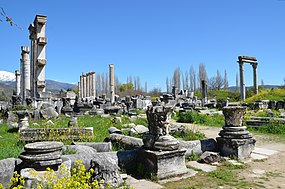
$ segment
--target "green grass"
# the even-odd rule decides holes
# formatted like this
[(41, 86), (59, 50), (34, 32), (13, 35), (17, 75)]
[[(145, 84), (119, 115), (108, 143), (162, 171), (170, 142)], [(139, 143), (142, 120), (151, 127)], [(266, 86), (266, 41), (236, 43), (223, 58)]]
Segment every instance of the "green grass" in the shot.
[(216, 126), (220, 127), (224, 125), (224, 116), (222, 115), (217, 114), (211, 115), (200, 115), (198, 112), (194, 111), (190, 111), (188, 112), (178, 113), (178, 120), (176, 121), (183, 123), (191, 123), (204, 125), (211, 126)]
[(274, 89), (266, 89), (260, 90), (258, 94), (248, 98), (246, 100), (247, 103), (252, 102), (259, 100), (270, 100), (275, 101), (284, 100), (285, 98), (285, 89), (283, 88), (276, 88)]
[(14, 129), (9, 127), (5, 124), (1, 124), (0, 127), (0, 159), (12, 158), (11, 157), (17, 158), (22, 151), (23, 149), (24, 144), (20, 142), (19, 141), (19, 134), (17, 129)]

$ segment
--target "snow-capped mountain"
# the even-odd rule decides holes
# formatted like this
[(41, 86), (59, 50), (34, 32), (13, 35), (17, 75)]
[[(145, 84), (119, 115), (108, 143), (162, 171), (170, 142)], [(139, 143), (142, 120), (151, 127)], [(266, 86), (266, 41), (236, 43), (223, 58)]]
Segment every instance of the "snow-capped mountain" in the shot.
[[(58, 90), (65, 89), (63, 90), (72, 89), (78, 86), (68, 83), (58, 82), (60, 81), (48, 80), (48, 79), (46, 80), (47, 90)], [(4, 84), (8, 86), (15, 86), (15, 74), (10, 72), (0, 70), (0, 83)], [(1, 85), (0, 88), (1, 90)]]
[(10, 82), (14, 82), (15, 80), (15, 74), (10, 72), (5, 71), (1, 71), (0, 69), (0, 82), (5, 82), (3, 83)]

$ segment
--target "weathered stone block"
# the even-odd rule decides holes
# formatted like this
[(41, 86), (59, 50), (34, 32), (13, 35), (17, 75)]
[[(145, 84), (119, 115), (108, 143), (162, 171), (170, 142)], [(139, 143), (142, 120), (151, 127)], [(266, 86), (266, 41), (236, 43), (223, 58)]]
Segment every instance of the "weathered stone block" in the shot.
[(15, 169), (16, 159), (14, 158), (7, 158), (9, 159), (0, 160), (0, 183), (5, 187), (7, 187), (7, 185), (12, 177), (13, 177), (13, 173)]
[(178, 149), (180, 150), (166, 151), (159, 151), (143, 150), (139, 151), (138, 160), (138, 164), (144, 165), (144, 169), (145, 173), (152, 173), (156, 174), (158, 179), (160, 180), (165, 179), (170, 177), (179, 176), (187, 173), (188, 171), (185, 164), (185, 155), (186, 149)]
[(254, 149), (256, 140), (254, 138), (244, 139), (230, 139), (219, 137), (218, 136), (217, 141), (218, 147), (222, 156), (228, 156), (226, 157), (233, 156), (234, 156), (240, 159), (243, 159), (250, 158), (251, 153)]

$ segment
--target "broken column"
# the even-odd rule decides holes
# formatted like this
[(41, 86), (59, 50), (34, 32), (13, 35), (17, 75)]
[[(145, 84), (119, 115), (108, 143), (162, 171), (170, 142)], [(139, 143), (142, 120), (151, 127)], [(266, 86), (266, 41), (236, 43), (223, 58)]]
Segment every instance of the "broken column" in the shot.
[(15, 72), (16, 82), (16, 95), (19, 96), (20, 94), (20, 89), (21, 91), (20, 85), (21, 87), (21, 80), (20, 82), (21, 75), (19, 71), (20, 70), (16, 70)]
[(31, 73), (32, 79), (31, 77), (32, 91), (32, 96), (35, 97), (39, 94), (37, 93), (45, 92), (46, 88), (45, 76), (46, 54), (46, 45), (48, 40), (47, 39), (45, 35), (45, 29), (46, 25), (47, 17), (42, 15), (36, 15), (34, 22), (29, 28), (31, 44), (32, 54), (32, 64), (31, 68), (32, 74)]
[(139, 164), (144, 165), (146, 173), (154, 173), (159, 180), (167, 178), (174, 176), (180, 176), (184, 174), (188, 173), (185, 163), (185, 157), (186, 149), (179, 149), (179, 141), (175, 138), (169, 134), (169, 118), (172, 111), (172, 107), (167, 107), (161, 106), (151, 107), (149, 106), (146, 113), (149, 126), (149, 134), (144, 137), (143, 141), (144, 145), (144, 149), (139, 152), (138, 160)]
[(110, 98), (112, 105), (115, 101), (115, 90), (114, 85), (115, 87), (114, 82), (114, 66), (115, 65), (111, 64), (109, 66), (109, 73), (110, 79), (109, 77), (110, 85)]
[(223, 108), (223, 113), (225, 117), (225, 125), (218, 135), (221, 136), (216, 138), (218, 146), (218, 148), (222, 156), (228, 156), (226, 157), (232, 156), (236, 157), (240, 159), (245, 159), (250, 157), (251, 153), (254, 149), (256, 140), (255, 139), (250, 132), (246, 130), (247, 126), (242, 126), (243, 118), (243, 117), (246, 112), (246, 107), (233, 107), (229, 106)]
[(207, 84), (206, 80), (202, 80), (201, 84), (202, 82), (202, 106), (204, 106), (207, 102)]
[(30, 63), (29, 54), (30, 50), (29, 47), (25, 46), (22, 46), (21, 49), (22, 53), (21, 54), (22, 58), (21, 59), (21, 64), (22, 71), (21, 69), (22, 80), (23, 78), (21, 89), (23, 105), (24, 103), (25, 105), (26, 99), (29, 95), (28, 96), (28, 91), (30, 91)]

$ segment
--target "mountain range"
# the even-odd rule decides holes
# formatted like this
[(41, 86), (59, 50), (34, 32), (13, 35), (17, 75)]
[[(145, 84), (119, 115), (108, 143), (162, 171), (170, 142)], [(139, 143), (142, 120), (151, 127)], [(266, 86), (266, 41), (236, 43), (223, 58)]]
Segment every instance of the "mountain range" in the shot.
[[(13, 90), (15, 90), (15, 74), (10, 72), (0, 70), (0, 91), (3, 91), (8, 94), (12, 94)], [(73, 89), (77, 87), (78, 86), (73, 84), (61, 82), (53, 80), (46, 80), (46, 85), (47, 91), (60, 91), (61, 89), (65, 90), (69, 89)]]

